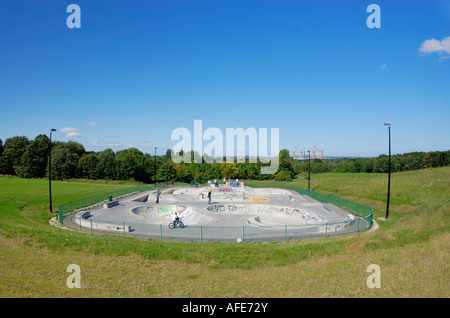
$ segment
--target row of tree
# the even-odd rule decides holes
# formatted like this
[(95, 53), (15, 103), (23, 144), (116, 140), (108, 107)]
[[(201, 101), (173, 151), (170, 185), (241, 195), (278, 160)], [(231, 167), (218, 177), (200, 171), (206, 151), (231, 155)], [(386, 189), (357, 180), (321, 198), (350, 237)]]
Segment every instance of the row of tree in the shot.
[[(375, 173), (387, 173), (389, 170), (389, 156), (385, 155), (381, 155), (376, 158), (355, 158), (319, 160), (317, 159), (311, 161), (311, 172), (314, 173), (328, 172)], [(440, 167), (450, 165), (450, 150), (448, 151), (416, 152), (392, 155), (391, 158), (391, 172), (397, 172), (415, 170), (426, 168)], [(301, 171), (308, 171), (308, 161), (303, 161), (301, 164)]]
[[(277, 173), (268, 175), (260, 173), (262, 164), (259, 160), (255, 163), (226, 163), (224, 159), (222, 163), (185, 163), (175, 164), (172, 160), (172, 154), (169, 149), (165, 155), (154, 157), (135, 148), (126, 149), (116, 152), (109, 148), (99, 152), (86, 151), (84, 147), (79, 143), (71, 141), (67, 142), (56, 141), (52, 142), (51, 153), (51, 178), (57, 180), (76, 178), (122, 180), (133, 180), (149, 183), (156, 181), (180, 181), (189, 183), (194, 180), (201, 181), (226, 178), (259, 180), (268, 179), (287, 181), (294, 179), (298, 175), (311, 169), (311, 173), (336, 172), (356, 172), (383, 173), (388, 172), (388, 156), (382, 155), (376, 158), (362, 158), (352, 159), (348, 158), (323, 160), (319, 159), (299, 161), (289, 156), (289, 151), (284, 149), (279, 152), (279, 167)], [(41, 178), (48, 177), (48, 160), (50, 153), (50, 139), (45, 135), (39, 135), (33, 141), (24, 136), (18, 136), (6, 139), (4, 145), (0, 138), (0, 174), (11, 175), (27, 178)], [(450, 149), (449, 151), (417, 152), (395, 155), (391, 156), (391, 171), (395, 172), (450, 165)], [(198, 154), (191, 153), (191, 159)]]

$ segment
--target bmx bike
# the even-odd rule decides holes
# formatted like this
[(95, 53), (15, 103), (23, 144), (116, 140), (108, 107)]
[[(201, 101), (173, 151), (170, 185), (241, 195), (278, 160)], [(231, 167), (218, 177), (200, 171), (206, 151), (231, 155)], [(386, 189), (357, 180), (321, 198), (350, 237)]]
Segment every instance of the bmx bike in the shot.
[(180, 228), (184, 228), (184, 223), (180, 220), (176, 221), (173, 221), (168, 224), (170, 225), (168, 225), (170, 229)]

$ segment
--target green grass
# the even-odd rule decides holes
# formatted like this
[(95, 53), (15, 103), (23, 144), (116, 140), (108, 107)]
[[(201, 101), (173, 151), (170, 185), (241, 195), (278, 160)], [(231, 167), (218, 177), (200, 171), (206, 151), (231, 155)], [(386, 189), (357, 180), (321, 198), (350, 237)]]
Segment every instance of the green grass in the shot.
[[(48, 222), (51, 216), (48, 210), (48, 181), (0, 177), (0, 297), (448, 297), (449, 273), (449, 192), (450, 168), (437, 168), (392, 174), (390, 221), (379, 222), (380, 229), (339, 238), (295, 242), (258, 244), (190, 243), (166, 242), (111, 236), (85, 234), (53, 227)], [(312, 175), (311, 188), (324, 194), (333, 193), (374, 207), (376, 220), (385, 213), (387, 174), (327, 174)], [(68, 183), (52, 182), (54, 212), (61, 203), (133, 185), (98, 184), (78, 180)], [(382, 289), (368, 289), (365, 283), (368, 276), (365, 269), (372, 263), (380, 265), (382, 272)], [(67, 265), (77, 263), (82, 270), (82, 289), (70, 289), (66, 287)], [(250, 185), (290, 187), (294, 185), (305, 188), (306, 184), (297, 179), (290, 183), (265, 182), (259, 183), (245, 182)]]

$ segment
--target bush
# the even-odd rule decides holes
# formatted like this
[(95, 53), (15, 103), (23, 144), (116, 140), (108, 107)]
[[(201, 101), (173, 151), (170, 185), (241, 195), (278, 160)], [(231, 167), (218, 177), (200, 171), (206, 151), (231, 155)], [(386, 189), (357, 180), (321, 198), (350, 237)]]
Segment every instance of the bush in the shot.
[(274, 180), (279, 181), (292, 181), (292, 179), (289, 173), (290, 172), (284, 171), (286, 170), (281, 170), (275, 175)]

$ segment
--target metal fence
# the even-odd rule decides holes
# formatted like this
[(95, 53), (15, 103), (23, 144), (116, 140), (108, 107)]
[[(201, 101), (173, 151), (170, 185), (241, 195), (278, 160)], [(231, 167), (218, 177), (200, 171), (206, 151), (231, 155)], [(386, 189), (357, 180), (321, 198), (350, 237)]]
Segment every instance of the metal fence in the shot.
[(148, 190), (155, 189), (155, 186), (151, 186), (144, 184), (132, 187), (125, 188), (110, 192), (96, 195), (73, 201), (68, 202), (61, 205), (58, 210), (59, 215), (58, 218), (60, 223), (63, 224), (64, 219), (69, 215), (74, 212), (101, 204), (108, 201), (112, 199), (116, 199), (127, 195), (144, 191)]
[(58, 216), (59, 221), (62, 225), (65, 217), (75, 212), (94, 207), (102, 204), (111, 200), (115, 200), (126, 196), (145, 191), (160, 189), (170, 185), (177, 186), (185, 186), (185, 183), (177, 182), (163, 183), (158, 183), (155, 185), (142, 184), (137, 186), (124, 188), (110, 192), (105, 193), (96, 195), (73, 201), (68, 202), (63, 204), (59, 207)]
[[(76, 229), (82, 232), (104, 234), (112, 234), (131, 237), (160, 240), (175, 241), (210, 242), (216, 241), (227, 242), (286, 242), (292, 240), (297, 240), (340, 236), (365, 231), (371, 228), (372, 224), (373, 209), (371, 207), (341, 198), (333, 194), (323, 195), (312, 190), (288, 187), (303, 195), (307, 195), (320, 202), (334, 204), (358, 217), (343, 222), (331, 223), (322, 223), (310, 225), (258, 226), (253, 225), (235, 226), (191, 225), (183, 228), (169, 229), (167, 225), (163, 224), (158, 225), (152, 224), (121, 222), (114, 222), (103, 220), (97, 220), (93, 217), (84, 218), (73, 213), (109, 200), (110, 196), (115, 198), (139, 192), (155, 189), (155, 186), (141, 185), (135, 187), (123, 189), (108, 193), (66, 203), (59, 207), (59, 221), (69, 227)], [(159, 187), (164, 185), (160, 183)]]
[(320, 202), (325, 203), (329, 203), (337, 206), (350, 212), (355, 215), (365, 219), (370, 223), (369, 229), (372, 225), (373, 209), (369, 206), (361, 204), (345, 199), (333, 194), (324, 195), (309, 189), (303, 189), (298, 187), (294, 190), (303, 195), (307, 195)]
[(65, 219), (64, 224), (81, 232), (103, 234), (111, 234), (129, 237), (170, 241), (207, 242), (235, 242), (239, 243), (244, 242), (285, 242), (293, 240), (298, 240), (331, 237), (341, 236), (368, 230), (371, 224), (365, 218), (358, 218), (347, 222), (327, 223), (316, 225), (288, 225), (272, 227), (240, 226), (189, 225), (183, 228), (169, 229), (166, 224), (151, 224), (120, 222), (114, 222), (90, 218), (82, 221), (74, 216), (70, 216)]

